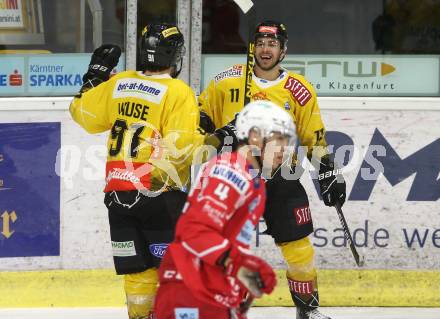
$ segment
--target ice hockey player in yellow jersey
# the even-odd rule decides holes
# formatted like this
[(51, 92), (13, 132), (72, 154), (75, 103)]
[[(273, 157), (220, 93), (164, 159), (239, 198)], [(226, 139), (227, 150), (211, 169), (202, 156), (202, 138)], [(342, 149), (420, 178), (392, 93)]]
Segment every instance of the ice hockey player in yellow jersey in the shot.
[[(297, 133), (301, 146), (306, 147), (308, 157), (319, 171), (318, 179), (324, 204), (331, 207), (338, 203), (342, 205), (345, 200), (345, 183), (342, 176), (334, 166), (333, 160), (326, 151), (325, 129), (322, 121), (315, 91), (311, 84), (302, 76), (283, 69), (280, 64), (286, 54), (288, 35), (284, 25), (275, 21), (264, 21), (256, 27), (254, 39), (254, 56), (255, 62), (250, 89), (251, 100), (270, 100), (291, 114), (297, 128)], [(297, 319), (329, 319), (321, 314), (318, 309), (319, 305), (317, 275), (314, 263), (314, 249), (308, 237), (313, 231), (313, 227), (307, 194), (298, 179), (286, 179), (281, 175), (282, 170), (278, 168), (267, 181), (267, 199), (264, 217), (268, 227), (267, 231), (280, 249), (288, 266), (287, 279), (292, 298), (297, 308)], [(215, 76), (199, 97), (202, 119), (207, 130), (222, 126), (234, 119), (235, 115), (243, 108), (245, 91), (245, 65), (234, 65)], [(296, 170), (293, 164), (291, 170)]]
[[(71, 117), (89, 133), (109, 132), (107, 147), (105, 201), (108, 211), (114, 263), (117, 274), (124, 275), (124, 287), (126, 295), (129, 319), (154, 319), (153, 305), (158, 282), (157, 269), (168, 244), (173, 238), (175, 225), (186, 199), (185, 190), (189, 182), (190, 167), (194, 150), (206, 140), (199, 127), (199, 111), (194, 93), (188, 85), (177, 78), (182, 66), (182, 58), (185, 52), (183, 35), (176, 26), (168, 24), (149, 24), (144, 28), (140, 41), (139, 55), (141, 71), (125, 71), (110, 77), (111, 70), (117, 65), (121, 52), (119, 47), (112, 45), (103, 45), (94, 51), (87, 73), (83, 77), (83, 86), (70, 105)], [(226, 126), (213, 133), (211, 141), (213, 146), (221, 147), (220, 140), (234, 133)]]

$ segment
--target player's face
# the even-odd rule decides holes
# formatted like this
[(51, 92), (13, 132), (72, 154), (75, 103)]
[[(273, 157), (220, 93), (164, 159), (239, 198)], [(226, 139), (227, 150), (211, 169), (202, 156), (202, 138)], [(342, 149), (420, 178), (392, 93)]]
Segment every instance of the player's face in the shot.
[(277, 65), (283, 52), (280, 41), (274, 38), (266, 37), (256, 38), (255, 45), (255, 55), (256, 63), (262, 70), (266, 71), (270, 70)]
[(272, 133), (270, 137), (267, 138), (265, 146), (262, 154), (263, 166), (271, 166), (273, 170), (277, 167), (282, 164), (283, 160), (284, 153), (289, 143), (289, 137), (285, 135), (278, 133)]

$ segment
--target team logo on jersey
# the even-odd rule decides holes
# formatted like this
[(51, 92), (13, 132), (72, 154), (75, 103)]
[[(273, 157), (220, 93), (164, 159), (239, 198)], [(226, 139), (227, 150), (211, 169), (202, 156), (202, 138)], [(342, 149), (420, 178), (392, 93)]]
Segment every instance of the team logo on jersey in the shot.
[(161, 244), (150, 244), (149, 246), (149, 250), (152, 255), (158, 258), (163, 258), (164, 255), (168, 247), (168, 244), (164, 243), (159, 243)]
[(269, 100), (266, 93), (261, 91), (259, 92), (258, 92), (252, 95), (252, 100), (256, 101), (259, 100)]
[(241, 65), (235, 65), (230, 68), (226, 70), (221, 72), (214, 77), (214, 81), (217, 83), (222, 80), (226, 78), (236, 77), (241, 77), (243, 73), (243, 66)]
[(292, 77), (288, 77), (285, 84), (284, 88), (290, 91), (295, 99), (296, 99), (301, 106), (303, 106), (311, 99), (312, 95), (305, 85), (298, 80)]
[(215, 165), (211, 170), (211, 172), (209, 176), (214, 177), (227, 182), (227, 184), (232, 186), (235, 190), (241, 194), (245, 194), (249, 187), (249, 181), (241, 174), (237, 171), (232, 170), (230, 167), (223, 165)]
[(113, 92), (113, 98), (137, 98), (145, 100), (152, 102), (159, 105), (168, 88), (165, 85), (155, 82), (141, 79), (133, 78), (125, 78), (117, 81)]

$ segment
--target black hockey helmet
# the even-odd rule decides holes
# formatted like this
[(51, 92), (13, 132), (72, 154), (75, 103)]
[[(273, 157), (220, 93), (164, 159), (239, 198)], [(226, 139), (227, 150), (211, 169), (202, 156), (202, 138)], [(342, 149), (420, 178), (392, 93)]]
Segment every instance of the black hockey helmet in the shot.
[(142, 70), (175, 67), (175, 74), (172, 74), (173, 77), (177, 77), (181, 70), (183, 57), (185, 53), (184, 38), (177, 26), (166, 23), (158, 23), (145, 26), (142, 32), (139, 45), (139, 65)]
[(268, 20), (260, 23), (256, 26), (254, 37), (255, 42), (257, 38), (264, 37), (269, 37), (274, 38), (280, 40), (281, 48), (286, 49), (287, 45), (288, 38), (287, 31), (285, 25), (279, 22), (272, 20)]

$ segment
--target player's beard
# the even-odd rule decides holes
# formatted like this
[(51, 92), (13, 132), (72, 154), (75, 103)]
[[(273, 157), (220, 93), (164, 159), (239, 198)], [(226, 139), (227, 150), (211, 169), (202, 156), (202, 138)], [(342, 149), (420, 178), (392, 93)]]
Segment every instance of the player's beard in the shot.
[(269, 71), (276, 67), (279, 63), (280, 61), (281, 53), (274, 61), (271, 65), (267, 66), (263, 66), (259, 61), (260, 58), (255, 57), (255, 62), (259, 68), (263, 70), (264, 71)]

